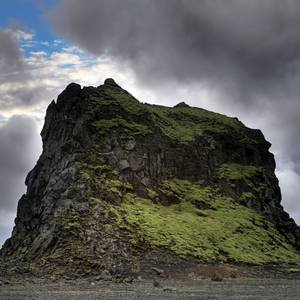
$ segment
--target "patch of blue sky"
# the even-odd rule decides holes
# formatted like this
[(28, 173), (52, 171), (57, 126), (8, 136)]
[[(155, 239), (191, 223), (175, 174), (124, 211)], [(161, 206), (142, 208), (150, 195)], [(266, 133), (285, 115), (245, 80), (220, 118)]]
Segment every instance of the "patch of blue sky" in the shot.
[[(20, 37), (19, 42), (24, 54), (25, 58), (29, 58), (33, 52), (45, 53), (48, 58), (54, 53), (71, 53), (77, 55), (80, 59), (81, 63), (87, 66), (92, 66), (95, 62), (94, 58), (75, 47), (70, 46), (64, 39), (55, 35), (51, 30), (45, 16), (45, 12), (49, 11), (59, 0), (1, 0), (0, 19), (0, 28), (10, 28), (20, 30), (32, 35)], [(72, 64), (67, 64), (62, 67), (67, 68), (72, 67)]]
[(34, 36), (34, 41), (26, 40), (20, 41), (21, 45), (24, 50), (25, 56), (28, 56), (33, 47), (35, 51), (41, 51), (50, 52), (60, 47), (54, 41), (59, 39), (52, 33), (46, 20), (44, 12), (48, 10), (57, 3), (57, 0), (1, 0), (0, 19), (0, 28), (7, 28), (18, 29), (23, 31), (32, 33)]
[(53, 40), (55, 37), (51, 31), (47, 22), (45, 19), (45, 15), (44, 12), (53, 6), (54, 6), (57, 0), (1, 0), (0, 19), (0, 26), (4, 28), (11, 27), (20, 27), (24, 29), (31, 30), (34, 32), (38, 39), (47, 41), (48, 40)]
[(67, 64), (62, 64), (61, 63), (60, 68), (65, 69), (71, 69), (75, 67), (77, 65), (70, 63), (65, 63)]
[(49, 55), (54, 52), (60, 52), (69, 45), (65, 42), (66, 41), (56, 39), (48, 40), (42, 40), (38, 39), (34, 34), (32, 40), (20, 40), (20, 45), (24, 52), (25, 57), (29, 57), (30, 56), (32, 52), (44, 52), (48, 55)]
[(6, 123), (8, 119), (6, 116), (0, 114), (0, 127), (1, 125)]

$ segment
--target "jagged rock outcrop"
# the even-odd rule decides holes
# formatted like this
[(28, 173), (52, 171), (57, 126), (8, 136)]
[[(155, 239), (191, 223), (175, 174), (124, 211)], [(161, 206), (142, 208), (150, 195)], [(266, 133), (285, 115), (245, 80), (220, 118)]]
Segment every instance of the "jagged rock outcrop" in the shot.
[(20, 199), (12, 237), (8, 239), (1, 250), (1, 255), (8, 259), (28, 262), (46, 272), (71, 272), (78, 275), (100, 273), (104, 270), (110, 274), (137, 273), (147, 265), (146, 261), (169, 257), (175, 262), (183, 258), (197, 262), (238, 262), (254, 264), (275, 263), (300, 263), (300, 229), (280, 205), (281, 197), (278, 181), (274, 173), (275, 163), (273, 155), (268, 151), (270, 146), (260, 131), (245, 127), (238, 119), (191, 107), (182, 102), (172, 108), (141, 103), (115, 83), (113, 79), (107, 79), (101, 87), (82, 87), (72, 82), (48, 107), (42, 134), (43, 152), (34, 168), (26, 177), (27, 193)]

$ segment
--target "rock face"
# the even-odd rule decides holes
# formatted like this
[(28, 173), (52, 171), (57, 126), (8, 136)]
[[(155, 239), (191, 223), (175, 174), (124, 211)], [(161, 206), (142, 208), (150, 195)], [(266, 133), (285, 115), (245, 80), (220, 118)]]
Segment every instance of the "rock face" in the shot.
[(260, 131), (247, 128), (237, 119), (189, 106), (182, 102), (172, 108), (141, 103), (115, 83), (113, 79), (107, 79), (101, 87), (82, 87), (72, 82), (48, 107), (42, 134), (43, 152), (34, 168), (26, 177), (27, 193), (20, 199), (12, 237), (8, 239), (1, 250), (1, 255), (11, 260), (29, 262), (35, 267), (51, 272), (77, 272), (73, 274), (107, 274), (107, 276), (140, 272), (147, 265), (147, 261), (171, 258), (174, 264), (182, 258), (196, 262), (237, 262), (255, 264), (300, 263), (300, 230), (280, 205), (281, 197), (278, 181), (274, 173), (275, 165), (274, 157), (268, 150), (270, 146)]

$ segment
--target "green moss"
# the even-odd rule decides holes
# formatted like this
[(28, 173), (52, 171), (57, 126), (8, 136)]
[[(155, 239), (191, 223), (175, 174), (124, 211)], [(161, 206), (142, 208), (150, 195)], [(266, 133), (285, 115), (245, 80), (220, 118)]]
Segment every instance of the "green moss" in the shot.
[(112, 173), (114, 176), (118, 176), (119, 175), (119, 171), (117, 170), (113, 170)]
[(102, 203), (102, 200), (98, 198), (94, 197), (90, 197), (89, 200), (90, 203), (94, 206), (96, 206)]
[(114, 128), (120, 128), (126, 132), (127, 132), (135, 136), (136, 135), (146, 135), (152, 132), (150, 128), (148, 126), (140, 124), (134, 122), (130, 122), (120, 117), (116, 117), (118, 118), (108, 119), (104, 119), (93, 122), (92, 124), (97, 130), (100, 134), (105, 134)]
[[(218, 171), (218, 177), (224, 180), (225, 178), (227, 184), (233, 189), (238, 191), (239, 196), (240, 203), (246, 204), (251, 199), (265, 198), (265, 196), (267, 185), (264, 178), (266, 172), (263, 167), (259, 166), (251, 165), (229, 164), (223, 164)], [(242, 189), (238, 189), (237, 188), (242, 186)], [(242, 192), (242, 191), (246, 189), (246, 192)], [(241, 194), (238, 190), (240, 190)]]
[(95, 169), (98, 169), (104, 172), (107, 172), (112, 170), (112, 167), (110, 165), (102, 164), (103, 165), (91, 166), (91, 167)]
[(85, 181), (89, 181), (91, 178), (90, 174), (85, 171), (80, 171), (80, 175)]
[(253, 193), (249, 192), (243, 192), (240, 198), (240, 202), (245, 204), (246, 203), (250, 200), (256, 199), (255, 198), (255, 197)]
[(118, 127), (118, 120), (116, 119), (102, 119), (104, 120), (99, 120), (95, 121), (92, 125), (96, 127), (99, 133), (104, 134), (108, 131), (115, 127)]
[(206, 142), (204, 146), (210, 151), (214, 150), (218, 144), (218, 137), (226, 135), (232, 136), (236, 140), (240, 140), (242, 143), (253, 144), (257, 143), (248, 136), (247, 128), (237, 119), (198, 108), (185, 106), (179, 106), (174, 108), (155, 105), (143, 104), (127, 92), (122, 89), (110, 86), (107, 86), (98, 93), (89, 97), (88, 105), (89, 109), (87, 114), (92, 122), (98, 119), (94, 124), (100, 134), (105, 134), (113, 129), (122, 128), (133, 135), (143, 135), (150, 134), (157, 129), (171, 139), (179, 143), (186, 144), (192, 142), (199, 136)]
[(242, 180), (250, 178), (254, 176), (262, 173), (262, 167), (251, 165), (230, 164), (224, 164), (219, 168), (218, 173), (219, 178), (233, 180)]
[[(166, 248), (180, 256), (187, 257), (192, 256), (204, 262), (221, 261), (234, 261), (254, 264), (277, 263), (300, 263), (300, 255), (287, 243), (285, 239), (276, 229), (273, 224), (265, 220), (254, 211), (235, 202), (231, 198), (222, 196), (218, 191), (185, 181), (174, 180), (164, 183), (161, 189), (164, 193), (172, 196), (176, 195), (179, 202), (168, 206), (154, 203), (150, 200), (138, 197), (132, 193), (128, 193), (124, 196), (124, 200), (117, 214), (118, 226), (128, 229), (132, 245), (138, 245), (141, 241), (145, 241), (154, 248), (159, 247)], [(209, 203), (210, 207), (202, 209), (197, 207), (197, 201)]]
[(186, 107), (181, 107), (173, 108), (161, 106), (148, 105), (148, 109), (152, 112), (153, 119), (156, 126), (160, 128), (165, 135), (172, 139), (184, 144), (194, 141), (197, 136), (201, 136), (207, 139), (207, 145), (210, 150), (212, 150), (216, 147), (216, 143), (214, 137), (215, 136), (235, 131), (241, 131), (243, 124), (234, 118), (230, 118), (226, 116), (208, 111), (203, 109)]
[(141, 115), (145, 113), (147, 111), (143, 104), (138, 101), (138, 100), (128, 93), (123, 90), (115, 88), (110, 88), (110, 87), (105, 90), (105, 95), (108, 96), (107, 100), (113, 101), (117, 101), (117, 102), (123, 109), (125, 111), (130, 114)]
[(167, 197), (174, 200), (181, 201), (187, 201), (192, 203), (196, 205), (201, 202), (202, 203), (204, 202), (208, 204), (211, 202), (213, 196), (217, 189), (208, 188), (210, 187), (205, 187), (199, 188), (199, 185), (197, 185), (185, 180), (174, 179), (170, 181), (165, 181), (161, 184), (160, 191)]
[(122, 186), (125, 190), (130, 191), (134, 190), (133, 189), (133, 186), (129, 183), (124, 183), (123, 181), (123, 186)]
[(132, 190), (133, 188), (131, 184), (130, 183), (126, 183), (121, 181), (117, 179), (107, 179), (105, 182), (105, 186), (109, 187), (110, 188), (115, 188), (119, 189)]
[(147, 188), (147, 194), (150, 199), (154, 199), (158, 197), (158, 193), (155, 191), (151, 189)]
[(132, 185), (128, 183), (125, 183), (119, 180), (115, 179), (107, 179), (104, 181), (103, 188), (105, 190), (107, 190), (121, 197), (122, 195), (122, 191), (132, 191), (133, 189)]
[(287, 269), (287, 272), (292, 273), (300, 273), (300, 268), (291, 268)]
[(111, 180), (106, 180), (106, 183), (105, 181), (106, 186), (111, 187), (119, 188), (123, 186), (123, 182), (119, 181), (121, 180), (109, 179)]
[(71, 221), (69, 222), (63, 227), (67, 230), (74, 230), (76, 231), (80, 229), (81, 227), (81, 226), (78, 222), (74, 221), (73, 222)]

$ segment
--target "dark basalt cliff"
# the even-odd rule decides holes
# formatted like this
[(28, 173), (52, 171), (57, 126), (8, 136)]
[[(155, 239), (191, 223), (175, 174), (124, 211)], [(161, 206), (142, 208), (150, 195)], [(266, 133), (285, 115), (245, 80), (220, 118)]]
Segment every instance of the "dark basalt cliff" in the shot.
[(48, 107), (44, 127), (42, 131), (43, 152), (36, 165), (26, 178), (27, 193), (20, 199), (12, 237), (8, 239), (1, 250), (1, 255), (12, 261), (30, 262), (33, 267), (49, 272), (74, 272), (73, 274), (96, 274), (104, 271), (110, 274), (138, 273), (147, 265), (147, 261), (172, 258), (173, 263), (182, 259), (198, 262), (236, 262), (252, 264), (300, 264), (300, 230), (280, 205), (281, 197), (278, 181), (274, 173), (275, 166), (274, 157), (268, 150), (270, 146), (260, 131), (247, 128), (239, 120), (181, 103), (172, 108), (141, 103), (115, 83), (112, 79), (108, 79), (99, 87), (82, 87), (72, 82)]

